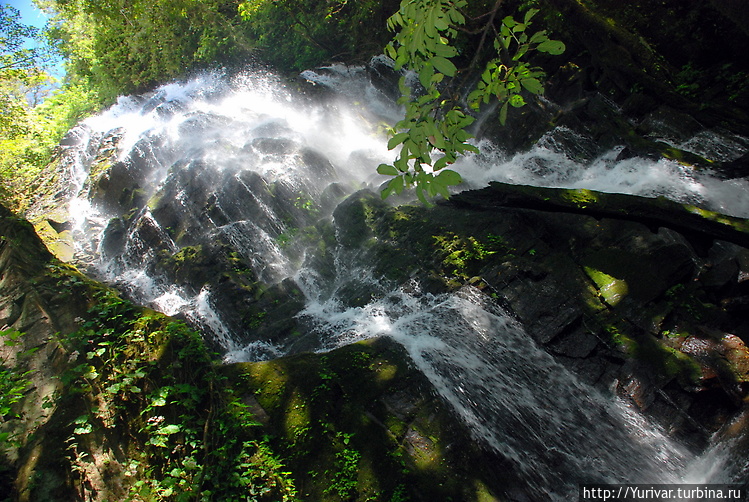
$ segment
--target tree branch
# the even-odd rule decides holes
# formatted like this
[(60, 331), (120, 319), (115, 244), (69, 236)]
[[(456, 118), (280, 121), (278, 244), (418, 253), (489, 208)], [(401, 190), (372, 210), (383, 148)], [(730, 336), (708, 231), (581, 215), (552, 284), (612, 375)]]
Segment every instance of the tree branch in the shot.
[(497, 0), (494, 7), (490, 13), (490, 17), (487, 23), (485, 24), (481, 38), (473, 59), (469, 65), (469, 69), (475, 67), (479, 60), (481, 52), (486, 41), (486, 38), (489, 31), (493, 27), (495, 18), (497, 13), (503, 2), (503, 0)]

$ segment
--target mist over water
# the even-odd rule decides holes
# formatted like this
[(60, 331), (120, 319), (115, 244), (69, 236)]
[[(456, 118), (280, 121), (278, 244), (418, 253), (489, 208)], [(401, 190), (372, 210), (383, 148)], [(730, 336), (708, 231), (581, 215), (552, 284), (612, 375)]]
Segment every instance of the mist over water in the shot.
[[(137, 299), (171, 315), (180, 314), (213, 336), (213, 342), (224, 350), (226, 362), (267, 359), (282, 356), (289, 348), (264, 341), (241, 343), (225, 324), (209, 288), (194, 293), (149, 273), (156, 251), (148, 247), (143, 228), (161, 236), (162, 248), (172, 254), (180, 249), (145, 206), (138, 209), (137, 224), (129, 227), (122, 255), (108, 255), (102, 247), (105, 231), (115, 213), (98, 202), (87, 174), (96, 168), (98, 142), (109, 139), (116, 162), (141, 166), (146, 197), (175, 192), (175, 212), (187, 211), (198, 195), (216, 207), (198, 226), (209, 236), (224, 238), (242, 253), (260, 279), (271, 284), (293, 279), (307, 300), (299, 316), (322, 352), (371, 337), (389, 336), (405, 347), (413, 361), (483, 444), (507, 457), (532, 485), (557, 500), (569, 500), (580, 482), (705, 482), (712, 474), (696, 481), (699, 461), (721, 466), (725, 455), (714, 449), (698, 459), (645, 420), (632, 407), (581, 382), (534, 343), (517, 321), (470, 286), (453, 295), (426, 295), (414, 282), (391, 292), (343, 250), (336, 251), (336, 276), (332, 281), (319, 276), (285, 248), (281, 240), (292, 228), (258, 189), (274, 183), (291, 193), (319, 200), (333, 184), (348, 193), (363, 187), (375, 188), (386, 179), (374, 173), (378, 163), (393, 161), (395, 153), (387, 151), (384, 126), (397, 120), (398, 109), (386, 95), (371, 85), (364, 69), (337, 67), (302, 74), (320, 90), (320, 96), (301, 97), (273, 75), (259, 70), (229, 78), (210, 73), (185, 82), (166, 85), (144, 97), (123, 97), (104, 113), (87, 120), (72, 133), (80, 139), (65, 155), (74, 194), (70, 206), (81, 260), (90, 261), (99, 274)], [(484, 139), (478, 143), (482, 153), (462, 159), (455, 167), (467, 181), (462, 189), (482, 187), (491, 181), (558, 187), (576, 187), (649, 196), (664, 196), (737, 216), (749, 216), (749, 187), (746, 179), (722, 180), (666, 160), (630, 159), (617, 161), (621, 147), (582, 163), (567, 145), (585, 149), (590, 140), (558, 127), (525, 152), (509, 156)], [(720, 160), (732, 160), (748, 150), (749, 142), (713, 132), (694, 139), (687, 145), (696, 152), (721, 154)], [(347, 308), (340, 285), (351, 276), (369, 284), (377, 298), (362, 306)], [(318, 168), (310, 173), (310, 157)], [(243, 212), (252, 205), (252, 218)]]
[[(583, 148), (592, 141), (564, 127), (558, 127), (542, 137), (539, 142), (526, 152), (508, 156), (485, 139), (479, 142), (481, 153), (464, 160), (460, 171), (466, 183), (466, 187), (477, 188), (494, 181), (516, 184), (560, 188), (581, 188), (599, 191), (654, 197), (663, 196), (678, 202), (692, 204), (714, 211), (738, 217), (749, 217), (749, 182), (746, 178), (734, 179), (722, 179), (707, 171), (697, 171), (693, 168), (665, 158), (657, 160), (636, 157), (623, 160), (616, 160), (624, 147), (617, 147), (587, 162), (576, 161), (566, 147), (571, 143)], [(724, 149), (694, 149), (694, 153), (714, 153), (709, 158), (721, 161), (733, 160), (749, 150), (749, 141), (733, 142), (736, 147), (728, 151)], [(706, 143), (731, 141), (718, 132), (701, 134), (699, 138)]]

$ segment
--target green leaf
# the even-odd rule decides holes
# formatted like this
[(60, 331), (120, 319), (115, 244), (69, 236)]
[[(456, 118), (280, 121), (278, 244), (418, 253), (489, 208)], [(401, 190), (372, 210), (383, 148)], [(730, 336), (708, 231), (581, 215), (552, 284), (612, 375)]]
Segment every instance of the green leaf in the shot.
[(404, 176), (399, 176), (395, 178), (388, 184), (391, 185), (396, 194), (400, 194), (404, 190), (406, 185)]
[(492, 75), (489, 69), (487, 69), (483, 72), (481, 77), (484, 83), (489, 84), (492, 82)]
[(88, 434), (93, 431), (93, 426), (88, 421), (90, 416), (86, 415), (82, 415), (75, 419), (73, 423), (78, 427), (74, 427), (74, 434)]
[[(424, 189), (421, 184), (416, 187), (416, 191), (417, 197), (425, 206), (430, 207), (434, 205), (429, 202), (425, 196), (424, 191)], [(428, 183), (424, 183), (427, 185), (428, 187)]]
[(435, 25), (436, 21), (434, 9), (429, 14), (424, 27), (426, 35), (430, 38), (435, 38), (438, 36), (437, 29)]
[(439, 43), (435, 45), (434, 51), (437, 56), (448, 58), (453, 57), (458, 53), (457, 49), (449, 45), (443, 43)]
[(426, 88), (430, 87), (431, 79), (434, 74), (434, 69), (433, 65), (426, 63), (419, 73), (419, 80), (423, 87)]
[(547, 40), (538, 45), (537, 50), (553, 55), (559, 55), (563, 53), (566, 48), (564, 43), (560, 41), (556, 40)]
[(435, 178), (435, 180), (439, 180), (439, 183), (446, 186), (458, 185), (462, 182), (462, 178), (459, 173), (449, 169), (442, 169), (439, 173)]
[(421, 153), (419, 146), (411, 139), (409, 137), (404, 143), (404, 148), (411, 152), (410, 157), (411, 158), (419, 157)]
[(538, 95), (543, 94), (544, 90), (543, 86), (539, 80), (534, 78), (527, 78), (521, 80), (521, 85), (528, 91), (534, 94)]
[(90, 424), (84, 424), (80, 426), (75, 428), (73, 432), (74, 434), (83, 435), (91, 433), (94, 427)]
[(162, 435), (170, 435), (178, 433), (180, 429), (179, 425), (174, 424), (170, 424), (170, 425), (165, 426), (157, 430), (156, 433)]
[(508, 102), (505, 102), (502, 107), (500, 111), (499, 118), (500, 124), (504, 126), (506, 124), (508, 107)]
[(393, 164), (400, 172), (404, 172), (408, 171), (407, 154), (407, 152), (403, 152), (403, 149), (401, 155), (395, 160)]
[(435, 171), (440, 170), (447, 166), (449, 163), (449, 158), (445, 156), (444, 156), (440, 158), (434, 163), (433, 168)]
[(533, 44), (536, 43), (541, 43), (548, 40), (547, 32), (546, 30), (542, 30), (533, 34), (530, 39), (529, 43)]
[(151, 406), (156, 407), (161, 407), (166, 405), (166, 399), (163, 397), (157, 397), (152, 400), (151, 405)]
[(377, 168), (377, 172), (382, 175), (391, 175), (393, 176), (398, 175), (399, 171), (393, 166), (388, 164), (380, 164)]
[(477, 110), (480, 108), (480, 102), (484, 93), (479, 89), (473, 91), (468, 95), (467, 100), (469, 104), (472, 109)]
[(389, 150), (391, 150), (408, 139), (409, 134), (405, 132), (396, 134), (389, 140), (387, 145)]
[(517, 61), (521, 59), (527, 52), (529, 49), (529, 45), (525, 44), (519, 47), (516, 53), (513, 57), (512, 59), (513, 61)]
[(450, 194), (447, 185), (438, 182), (436, 178), (430, 186), (432, 189), (430, 194), (433, 196), (437, 194), (442, 195), (446, 199), (450, 199)]
[(511, 106), (518, 108), (524, 106), (526, 103), (524, 99), (521, 95), (517, 94), (510, 96), (509, 102)]
[(386, 200), (391, 194), (392, 196), (393, 190), (389, 183), (382, 189), (381, 194), (381, 198), (382, 200)]
[(444, 74), (449, 77), (453, 77), (456, 73), (457, 69), (453, 63), (449, 60), (443, 57), (435, 56), (430, 61), (438, 71)]
[(392, 59), (394, 60), (397, 58), (397, 54), (395, 48), (391, 45), (393, 44), (388, 44), (385, 48), (386, 55)]
[(530, 8), (526, 13), (524, 19), (524, 24), (528, 24), (531, 19), (539, 12), (539, 9)]

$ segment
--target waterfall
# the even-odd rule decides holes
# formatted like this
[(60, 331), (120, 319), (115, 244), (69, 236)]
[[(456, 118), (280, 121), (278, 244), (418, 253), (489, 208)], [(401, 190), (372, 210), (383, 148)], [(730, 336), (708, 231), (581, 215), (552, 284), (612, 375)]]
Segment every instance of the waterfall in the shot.
[(473, 287), (465, 287), (456, 294), (438, 295), (419, 294), (417, 287), (412, 284), (364, 307), (342, 310), (328, 304), (311, 304), (303, 314), (314, 319), (318, 330), (323, 333), (336, 333), (327, 348), (375, 336), (389, 336), (404, 346), (417, 368), (426, 375), (437, 391), (459, 414), (479, 440), (513, 461), (515, 467), (535, 486), (559, 500), (570, 500), (576, 497), (577, 483), (612, 483), (636, 480), (643, 483), (679, 482), (678, 474), (692, 458), (687, 450), (674, 443), (660, 430), (648, 423), (625, 403), (604, 395), (579, 380), (534, 343), (515, 320)]
[[(305, 304), (298, 316), (315, 350), (324, 351), (370, 337), (389, 336), (405, 347), (412, 360), (483, 444), (510, 459), (531, 485), (559, 500), (569, 500), (579, 482), (677, 482), (694, 479), (698, 459), (623, 402), (584, 383), (534, 343), (521, 324), (475, 289), (467, 286), (455, 294), (429, 295), (414, 282), (391, 291), (343, 249), (333, 250), (335, 277), (326, 277), (307, 266), (306, 251), (287, 246), (290, 235), (329, 216), (341, 197), (365, 186), (376, 190), (382, 179), (374, 172), (377, 164), (394, 160), (382, 130), (399, 112), (385, 92), (372, 85), (364, 69), (336, 66), (302, 74), (315, 85), (302, 96), (268, 72), (254, 71), (230, 77), (208, 74), (162, 87), (143, 97), (124, 97), (108, 110), (83, 122), (73, 133), (79, 139), (67, 150), (74, 195), (70, 205), (80, 259), (142, 303), (185, 318), (208, 334), (230, 362), (280, 357), (290, 348), (272, 340), (243, 341), (227, 326), (216, 290), (178, 286), (153, 271), (163, 257), (212, 239), (224, 243), (240, 255), (260, 281), (279, 286), (290, 280), (301, 292)], [(662, 195), (733, 215), (749, 217), (749, 187), (746, 180), (723, 180), (685, 168), (673, 160), (617, 159), (620, 147), (586, 162), (576, 160), (568, 145), (584, 148), (591, 140), (559, 126), (526, 152), (509, 156), (484, 140), (478, 142), (482, 153), (462, 159), (455, 169), (463, 173), (467, 188), (483, 186), (491, 180), (558, 187), (577, 187), (650, 196)], [(716, 131), (679, 145), (703, 153), (712, 152), (728, 161), (749, 150), (749, 141)], [(351, 306), (344, 301), (343, 282), (352, 276), (379, 294), (362, 305)], [(111, 166), (109, 177), (97, 177), (97, 172)], [(96, 144), (110, 144), (107, 158)], [(722, 453), (711, 450), (713, 462)]]

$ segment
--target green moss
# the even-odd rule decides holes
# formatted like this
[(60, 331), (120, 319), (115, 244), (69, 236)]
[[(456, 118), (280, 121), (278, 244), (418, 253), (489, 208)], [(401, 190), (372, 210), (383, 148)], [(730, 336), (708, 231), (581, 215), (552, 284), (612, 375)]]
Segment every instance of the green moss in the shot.
[(64, 230), (60, 232), (56, 231), (46, 218), (33, 225), (36, 232), (45, 244), (50, 252), (62, 261), (68, 262), (72, 260), (75, 250), (72, 234), (69, 230)]
[(596, 193), (587, 189), (568, 189), (560, 191), (562, 200), (572, 204), (577, 207), (582, 209), (586, 208), (590, 205), (598, 202), (598, 198)]
[(678, 331), (665, 330), (661, 332), (661, 336), (670, 339), (687, 339), (690, 335), (688, 332)]
[(500, 499), (495, 496), (488, 487), (488, 486), (479, 480), (474, 480), (474, 486), (476, 494), (476, 502), (500, 502)]
[(502, 253), (506, 258), (510, 253), (510, 248), (505, 245), (504, 239), (492, 234), (488, 234), (486, 243), (470, 235), (464, 236), (449, 232), (439, 235), (432, 236), (437, 249), (436, 253), (446, 272), (459, 277), (465, 278), (472, 277), (483, 262), (494, 255)]
[[(661, 153), (665, 158), (676, 161), (682, 164), (690, 166), (696, 166), (698, 167), (711, 165), (713, 162), (703, 157), (690, 152), (669, 146), (665, 145), (661, 149)], [(660, 146), (662, 143), (656, 143)]]
[[(447, 411), (433, 398), (427, 398), (417, 392), (423, 378), (407, 364), (405, 359), (382, 341), (369, 341), (341, 348), (323, 355), (301, 354), (268, 362), (239, 364), (228, 368), (232, 381), (244, 381), (241, 392), (252, 392), (269, 417), (258, 433), (270, 435), (272, 448), (285, 454), (281, 457), (298, 487), (302, 487), (305, 498), (324, 501), (357, 500), (408, 500), (416, 495), (433, 500), (466, 500), (464, 483), (477, 478), (487, 487), (494, 482), (476, 475), (478, 461), (459, 463), (443, 446), (461, 442)], [(456, 476), (456, 469), (464, 473)]]
[(632, 336), (615, 324), (611, 324), (603, 328), (604, 331), (613, 345), (621, 351), (629, 356), (634, 357), (638, 352), (639, 348), (639, 344), (633, 336)]
[(733, 228), (738, 231), (746, 233), (749, 232), (749, 223), (746, 219), (733, 217), (694, 206), (685, 204), (683, 207), (687, 212), (698, 215), (704, 219), (725, 225)]
[(252, 372), (246, 375), (257, 387), (256, 391), (258, 400), (261, 406), (269, 412), (276, 410), (281, 409), (285, 398), (286, 386), (286, 377), (284, 373), (277, 365), (270, 362), (262, 362), (246, 367)]
[(307, 398), (295, 391), (287, 401), (285, 414), (284, 425), (287, 440), (294, 442), (299, 436), (303, 436), (310, 429), (311, 419), (311, 404)]
[(605, 329), (614, 345), (631, 357), (644, 363), (652, 369), (656, 376), (666, 382), (675, 378), (684, 388), (691, 388), (699, 383), (702, 376), (701, 366), (692, 357), (663, 343), (659, 340), (647, 334), (642, 334), (638, 336), (628, 334), (618, 327), (612, 325)]
[(97, 180), (108, 171), (112, 166), (112, 160), (108, 158), (98, 159), (90, 165), (89, 179), (93, 180)]
[(615, 306), (621, 302), (621, 300), (629, 294), (629, 287), (626, 281), (613, 277), (599, 270), (585, 266), (584, 269), (586, 273), (595, 284), (598, 289), (600, 295), (607, 304), (611, 306)]
[(156, 193), (147, 201), (147, 206), (151, 211), (155, 211), (159, 206), (161, 201), (164, 196), (163, 192), (160, 191)]
[(656, 339), (648, 338), (639, 344), (634, 356), (652, 366), (659, 376), (667, 380), (675, 377), (684, 387), (690, 387), (699, 384), (702, 374), (700, 365), (690, 356), (671, 347), (666, 346)]

